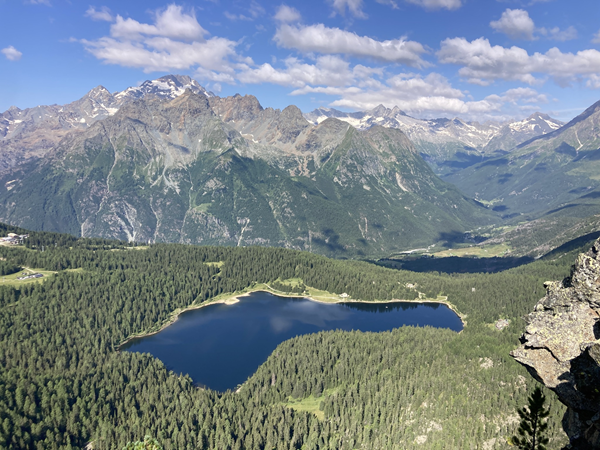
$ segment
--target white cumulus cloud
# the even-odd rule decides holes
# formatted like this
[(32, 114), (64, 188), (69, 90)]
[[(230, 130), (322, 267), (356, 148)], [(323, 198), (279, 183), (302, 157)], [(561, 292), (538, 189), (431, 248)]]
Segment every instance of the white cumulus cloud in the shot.
[(326, 27), (322, 24), (307, 26), (301, 26), (282, 24), (277, 30), (274, 39), (280, 47), (291, 48), (304, 52), (314, 52), (326, 54), (343, 54), (391, 63), (397, 63), (415, 67), (424, 67), (429, 65), (420, 56), (427, 51), (422, 44), (402, 38), (393, 40), (379, 41), (366, 36), (359, 36), (354, 33), (336, 28)]
[(285, 5), (281, 5), (278, 9), (276, 15), (275, 13), (274, 19), (280, 22), (296, 22), (300, 20), (301, 16), (298, 10), (292, 7)]
[(201, 40), (207, 32), (199, 24), (193, 12), (187, 13), (183, 12), (183, 7), (173, 4), (168, 6), (165, 10), (160, 10), (155, 12), (155, 24), (147, 24), (141, 23), (131, 18), (125, 19), (117, 14), (116, 21), (111, 27), (111, 35), (116, 38), (120, 38), (136, 40), (142, 39), (143, 35), (150, 36), (161, 36), (175, 39), (192, 40)]
[(533, 21), (529, 16), (527, 11), (520, 9), (506, 9), (499, 20), (490, 22), (490, 26), (497, 31), (505, 34), (514, 39), (520, 39), (533, 40), (534, 38), (535, 25)]
[(110, 29), (110, 35), (93, 41), (81, 40), (87, 51), (105, 63), (137, 68), (146, 72), (194, 69), (200, 72), (204, 71), (209, 79), (221, 82), (233, 82), (236, 64), (247, 63), (236, 52), (237, 42), (221, 37), (204, 38), (207, 33), (198, 22), (193, 12), (184, 12), (181, 6), (171, 5), (154, 13), (154, 24), (142, 23), (130, 18), (125, 19), (118, 14)]
[(7, 59), (11, 61), (16, 61), (20, 60), (22, 56), (22, 52), (18, 51), (15, 47), (11, 46), (8, 47), (4, 48), (0, 51), (0, 52), (4, 54)]
[(594, 43), (599, 43), (600, 45), (600, 30), (595, 34), (594, 35), (592, 41)]
[(111, 13), (109, 8), (103, 5), (99, 10), (92, 6), (90, 6), (86, 11), (85, 16), (97, 21), (105, 21), (112, 22), (114, 19)]
[(300, 88), (310, 85), (322, 85), (339, 87), (347, 85), (353, 82), (355, 75), (350, 68), (350, 64), (346, 61), (339, 57), (331, 55), (325, 55), (317, 58), (316, 63), (312, 64), (306, 63), (296, 58), (289, 58), (284, 61), (286, 67), (281, 69), (273, 67), (271, 64), (266, 63), (254, 68), (249, 67), (238, 74), (238, 78), (242, 83), (253, 84), (269, 83)]
[(464, 95), (460, 90), (453, 88), (445, 77), (436, 73), (431, 73), (424, 77), (418, 74), (408, 73), (402, 73), (389, 78), (384, 82), (375, 87), (348, 89), (338, 94), (341, 98), (330, 104), (335, 107), (342, 107), (360, 110), (371, 109), (381, 104), (390, 107), (397, 106), (404, 111), (413, 115), (433, 115), (445, 113), (456, 114), (460, 112), (466, 112), (464, 99)]
[[(515, 104), (520, 103), (534, 103), (539, 104), (548, 103), (547, 95), (538, 93), (536, 90), (528, 87), (520, 87), (507, 90), (502, 96), (498, 97), (504, 102)], [(487, 97), (490, 98), (491, 96)]]
[(470, 42), (463, 38), (451, 38), (443, 41), (437, 55), (440, 63), (462, 65), (458, 73), (470, 82), (476, 84), (487, 85), (498, 79), (509, 80), (517, 80), (531, 85), (544, 82), (545, 78), (536, 78), (535, 74), (552, 77), (560, 85), (565, 85), (578, 79), (589, 79), (594, 74), (600, 73), (600, 52), (594, 49), (583, 50), (576, 53), (563, 53), (557, 48), (552, 48), (545, 53), (535, 53), (530, 56), (526, 50), (515, 46), (508, 48), (500, 46), (491, 46), (488, 40), (483, 37)]
[(227, 39), (217, 37), (201, 42), (183, 42), (161, 37), (146, 39), (143, 43), (132, 41), (123, 41), (109, 37), (104, 37), (94, 41), (82, 41), (89, 52), (99, 59), (106, 63), (143, 69), (145, 72), (179, 70), (188, 69), (197, 65), (209, 70), (224, 71), (233, 71), (227, 57), (236, 55), (235, 49), (236, 43)]

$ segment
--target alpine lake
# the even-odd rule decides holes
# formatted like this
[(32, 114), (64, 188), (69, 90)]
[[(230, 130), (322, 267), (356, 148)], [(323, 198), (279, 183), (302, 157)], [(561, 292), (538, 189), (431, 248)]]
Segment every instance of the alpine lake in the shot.
[(231, 389), (235, 389), (249, 378), (281, 342), (296, 336), (330, 330), (358, 330), (364, 332), (384, 332), (403, 326), (430, 326), (438, 328), (448, 328), (458, 332), (464, 328), (461, 319), (446, 305), (438, 303), (392, 302), (364, 302), (322, 303), (304, 298), (277, 296), (261, 290), (242, 297), (239, 302), (231, 304), (217, 303), (183, 312), (174, 323), (155, 334), (132, 339), (120, 347), (121, 351), (148, 353), (161, 360), (170, 371), (189, 375), (197, 385), (222, 392)]

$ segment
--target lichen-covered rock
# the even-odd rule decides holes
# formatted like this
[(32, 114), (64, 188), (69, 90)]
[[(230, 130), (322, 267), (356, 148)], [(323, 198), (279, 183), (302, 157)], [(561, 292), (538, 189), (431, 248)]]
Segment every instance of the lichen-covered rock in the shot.
[(547, 295), (535, 306), (534, 311), (528, 315), (526, 331), (521, 339), (522, 345), (511, 353), (514, 358), (528, 369), (532, 376), (557, 393), (558, 397), (568, 408), (563, 421), (563, 426), (571, 441), (571, 449), (596, 449), (600, 447), (600, 238), (588, 252), (579, 255), (569, 277), (560, 282), (546, 282)]

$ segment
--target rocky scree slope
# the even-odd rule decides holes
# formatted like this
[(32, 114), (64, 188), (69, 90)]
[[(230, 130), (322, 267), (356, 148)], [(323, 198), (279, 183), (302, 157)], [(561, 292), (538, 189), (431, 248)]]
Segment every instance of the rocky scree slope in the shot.
[(580, 449), (600, 449), (600, 393), (598, 389), (600, 385), (600, 238), (588, 252), (579, 255), (569, 277), (560, 282), (549, 282), (545, 284), (547, 294), (527, 317), (528, 324), (525, 333), (521, 339), (522, 345), (511, 353), (514, 358), (526, 367), (533, 377), (555, 392), (559, 398), (568, 408), (563, 421), (563, 426), (571, 441), (573, 448)]
[(489, 211), (461, 194), (456, 188), (438, 178), (415, 150), (411, 143), (400, 130), (374, 127), (362, 132), (337, 119), (329, 119), (315, 126), (307, 122), (293, 105), (281, 111), (262, 107), (255, 98), (237, 96), (221, 99), (189, 91), (172, 100), (146, 96), (125, 105), (115, 114), (97, 122), (81, 132), (68, 134), (48, 157), (32, 161), (0, 173), (0, 220), (30, 228), (147, 242), (177, 242), (194, 244), (283, 246), (338, 256), (379, 255), (416, 245), (427, 245), (448, 234), (459, 233), (492, 220)]

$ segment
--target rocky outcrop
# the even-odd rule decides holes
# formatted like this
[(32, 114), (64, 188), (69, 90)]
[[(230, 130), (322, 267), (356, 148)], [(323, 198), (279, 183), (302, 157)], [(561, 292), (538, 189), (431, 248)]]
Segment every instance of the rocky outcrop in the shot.
[(512, 352), (512, 356), (527, 368), (533, 377), (555, 392), (568, 409), (563, 420), (563, 426), (571, 441), (571, 449), (600, 449), (600, 238), (588, 252), (579, 255), (570, 275), (561, 282), (546, 282), (547, 295), (535, 306), (534, 311), (528, 315), (526, 331), (521, 339), (522, 345)]

